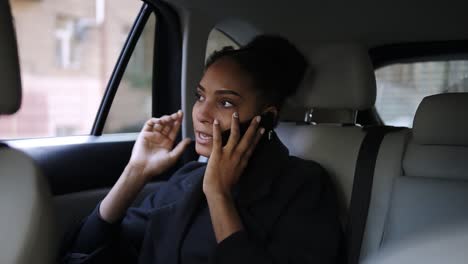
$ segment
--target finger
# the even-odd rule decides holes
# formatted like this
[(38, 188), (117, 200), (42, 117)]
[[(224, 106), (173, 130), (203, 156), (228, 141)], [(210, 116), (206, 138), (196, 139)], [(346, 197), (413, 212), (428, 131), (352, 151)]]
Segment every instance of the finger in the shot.
[(173, 122), (171, 129), (166, 133), (171, 140), (175, 140), (176, 137), (178, 132), (179, 132), (183, 117), (183, 112), (180, 110), (177, 111), (177, 112), (171, 115)]
[[(159, 123), (161, 124), (163, 129), (161, 131), (162, 134), (167, 135), (168, 135), (171, 130), (173, 126), (174, 121), (172, 117), (172, 115), (165, 115), (159, 118)], [(176, 113), (175, 114), (176, 116)]]
[(239, 141), (240, 136), (239, 125), (239, 116), (237, 112), (235, 112), (234, 114), (233, 112), (231, 123), (231, 130), (230, 134), (226, 147), (231, 150), (235, 148)]
[(253, 152), (254, 151), (256, 146), (262, 137), (265, 131), (265, 130), (262, 126), (261, 128), (257, 130), (257, 132), (255, 136), (254, 142), (251, 144), (247, 150), (244, 155), (244, 159), (249, 160)]
[(175, 121), (173, 126), (171, 130), (168, 135), (168, 136), (171, 140), (175, 140), (180, 129), (181, 123), (179, 121)]
[(243, 153), (247, 150), (249, 146), (254, 140), (257, 133), (258, 128), (261, 117), (259, 116), (255, 116), (257, 117), (253, 118), (245, 134), (242, 138), (239, 144), (238, 143), (237, 151), (242, 154)]
[(183, 111), (179, 110), (177, 112), (170, 115), (171, 119), (174, 121), (180, 121), (182, 118), (183, 113), (181, 112)]
[(160, 122), (158, 118), (150, 118), (150, 119), (146, 121), (143, 127), (142, 131), (152, 132), (153, 130), (154, 125), (159, 123)]
[(153, 131), (159, 132), (161, 133), (163, 129), (163, 126), (160, 124), (158, 123), (153, 126)]
[(186, 138), (177, 144), (177, 145), (173, 150), (169, 152), (169, 155), (174, 159), (178, 159), (182, 154), (187, 147), (191, 142), (191, 140), (190, 138)]
[(215, 150), (216, 152), (220, 151), (222, 147), (220, 125), (218, 120), (216, 118), (213, 123), (213, 141), (212, 148), (213, 153)]
[(171, 116), (167, 115), (163, 115), (165, 116), (160, 117), (160, 122), (165, 125), (166, 124), (168, 124), (172, 122), (172, 120)]
[(169, 134), (172, 129), (174, 124), (173, 122), (168, 122), (170, 123), (165, 124), (162, 130), (162, 134), (166, 135), (170, 135)]

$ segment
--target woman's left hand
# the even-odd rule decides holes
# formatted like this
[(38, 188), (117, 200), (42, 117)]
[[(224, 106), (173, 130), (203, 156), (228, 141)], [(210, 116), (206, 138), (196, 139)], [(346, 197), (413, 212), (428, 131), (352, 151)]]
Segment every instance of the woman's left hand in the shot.
[(206, 196), (220, 195), (223, 196), (230, 196), (232, 187), (238, 182), (240, 176), (244, 170), (257, 144), (265, 130), (264, 128), (259, 128), (260, 116), (253, 118), (248, 129), (243, 137), (240, 137), (239, 126), (239, 118), (237, 112), (232, 115), (231, 129), (231, 133), (227, 143), (223, 148), (222, 144), (221, 131), (219, 121), (215, 120), (213, 124), (213, 138), (212, 151), (207, 166), (204, 177), (203, 186), (203, 190)]

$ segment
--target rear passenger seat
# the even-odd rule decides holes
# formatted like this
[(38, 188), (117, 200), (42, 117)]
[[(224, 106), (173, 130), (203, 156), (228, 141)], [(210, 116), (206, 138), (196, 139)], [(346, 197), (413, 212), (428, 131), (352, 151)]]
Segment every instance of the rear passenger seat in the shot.
[[(371, 199), (361, 251), (361, 262), (395, 244), (455, 226), (461, 222), (468, 223), (468, 127), (465, 116), (468, 111), (468, 94), (464, 93), (438, 95), (425, 98), (418, 109), (414, 122), (414, 130), (405, 129), (387, 134), (382, 142), (378, 155), (375, 168)], [(356, 46), (350, 45), (317, 50), (310, 57), (317, 71), (315, 76), (310, 76), (304, 81), (304, 86), (292, 101), (292, 107), (319, 108), (353, 111), (366, 109), (373, 106), (375, 98), (375, 81), (374, 72), (366, 51)], [(277, 133), (293, 155), (319, 162), (330, 174), (336, 183), (338, 194), (342, 203), (342, 220), (345, 224), (350, 202), (357, 159), (365, 133), (359, 125), (323, 124), (307, 125), (281, 122), (277, 129)]]
[[(353, 44), (346, 45), (333, 45), (322, 48), (316, 48), (309, 56), (311, 67), (314, 71), (305, 78), (303, 85), (294, 97), (285, 106), (279, 117), (288, 120), (295, 119), (287, 114), (297, 108), (338, 110), (349, 112), (351, 117), (359, 110), (369, 109), (374, 105), (376, 90), (374, 70), (366, 49)], [(355, 167), (361, 144), (366, 134), (359, 125), (355, 124), (355, 117), (347, 121), (340, 120), (339, 125), (331, 118), (328, 123), (322, 123), (314, 125), (310, 125), (281, 122), (276, 131), (283, 142), (289, 149), (291, 154), (306, 159), (317, 161), (327, 170), (335, 182), (342, 208), (341, 213), (343, 225), (345, 223), (352, 190)], [(299, 115), (296, 120), (301, 121), (303, 116)], [(341, 123), (347, 123), (346, 127)]]
[(454, 93), (450, 94), (442, 94), (426, 97), (419, 106), (414, 121), (412, 133), (402, 132), (387, 136), (382, 143), (376, 166), (371, 202), (361, 256), (361, 260), (378, 252), (408, 240), (416, 240), (420, 237), (426, 237), (432, 233), (449, 231), (463, 223), (468, 224), (468, 124), (466, 117), (468, 110), (468, 93)]

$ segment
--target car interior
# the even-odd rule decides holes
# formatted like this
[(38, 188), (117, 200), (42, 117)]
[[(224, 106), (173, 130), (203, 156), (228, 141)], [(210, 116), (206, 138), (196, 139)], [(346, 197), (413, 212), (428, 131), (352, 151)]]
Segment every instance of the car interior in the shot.
[[(144, 0), (139, 10), (109, 79), (91, 130), (88, 135), (1, 140), (0, 153), (0, 263), (52, 263), (70, 230), (89, 214), (110, 189), (126, 165), (138, 133), (102, 133), (129, 60), (150, 16), (157, 18), (154, 51), (160, 55), (151, 57), (153, 65), (163, 65), (152, 70), (152, 116), (158, 117), (181, 109), (188, 114), (195, 100), (191, 95), (202, 75), (210, 32), (216, 30), (229, 38), (233, 45), (242, 46), (258, 34), (266, 33), (282, 35), (292, 41), (308, 58), (311, 70), (307, 73), (299, 90), (283, 107), (276, 132), (291, 154), (321, 164), (333, 180), (340, 203), (340, 214), (348, 248), (347, 263), (398, 263), (413, 262), (437, 263), (450, 255), (449, 263), (463, 263), (464, 250), (445, 250), (468, 244), (465, 227), (468, 223), (468, 88), (468, 67), (464, 68), (462, 88), (454, 92), (447, 86), (444, 91), (421, 97), (410, 126), (386, 124), (375, 101), (381, 100), (376, 73), (381, 68), (395, 64), (468, 59), (468, 2), (455, 0), (375, 1), (280, 1)], [(10, 1), (0, 1), (0, 115), (13, 115), (26, 102), (21, 102), (22, 84), (16, 34)], [(137, 199), (135, 206), (159, 184), (185, 163), (198, 158), (192, 147), (171, 171), (146, 186)], [(191, 114), (186, 115), (179, 138), (193, 137)], [(437, 256), (428, 259), (428, 251)], [(456, 235), (453, 240), (444, 237)]]

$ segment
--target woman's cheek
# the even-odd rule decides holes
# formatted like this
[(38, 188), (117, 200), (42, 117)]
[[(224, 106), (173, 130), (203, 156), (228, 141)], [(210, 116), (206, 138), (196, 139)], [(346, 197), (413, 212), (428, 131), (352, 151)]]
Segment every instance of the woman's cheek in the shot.
[(232, 114), (233, 116), (234, 111), (227, 111), (218, 116), (220, 117), (218, 119), (220, 122), (221, 126), (221, 130), (223, 131), (227, 130), (231, 128)]

